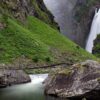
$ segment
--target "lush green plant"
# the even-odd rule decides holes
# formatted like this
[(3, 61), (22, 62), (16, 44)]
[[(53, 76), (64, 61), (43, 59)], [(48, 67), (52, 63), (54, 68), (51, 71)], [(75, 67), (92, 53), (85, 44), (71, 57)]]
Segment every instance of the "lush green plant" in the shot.
[[(74, 61), (74, 58), (78, 60), (77, 61), (88, 59), (94, 59), (95, 57), (88, 53), (84, 50), (80, 48), (81, 49), (78, 49), (76, 44), (75, 44), (71, 41), (65, 37), (56, 30), (52, 28), (46, 24), (34, 17), (29, 16), (27, 19), (27, 22), (24, 24), (21, 23), (14, 19), (8, 18), (7, 21), (7, 28), (0, 30), (0, 48), (2, 49), (0, 53), (0, 62), (7, 62), (12, 61), (18, 57), (22, 56), (20, 55), (24, 55), (26, 56), (30, 59), (33, 59), (34, 62), (38, 62), (38, 60), (44, 62), (56, 62), (60, 63), (63, 58), (67, 62), (66, 58), (69, 57)], [(59, 55), (61, 56), (59, 59)], [(64, 57), (63, 55), (64, 53)], [(5, 22), (6, 24), (6, 21)]]

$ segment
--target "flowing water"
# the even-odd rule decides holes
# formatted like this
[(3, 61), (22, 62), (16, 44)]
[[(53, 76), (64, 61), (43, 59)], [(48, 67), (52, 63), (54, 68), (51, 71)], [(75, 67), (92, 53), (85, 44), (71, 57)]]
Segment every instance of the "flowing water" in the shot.
[(42, 83), (46, 78), (48, 75), (49, 74), (38, 74), (36, 75), (30, 75), (30, 76), (32, 80), (32, 82), (30, 83), (19, 85), (17, 85), (9, 87), (2, 89), (0, 89), (0, 100), (65, 100), (63, 99), (57, 98), (49, 96), (45, 96), (44, 93), (44, 87)]
[(92, 50), (94, 45), (94, 41), (96, 38), (99, 33), (100, 35), (100, 9), (98, 10), (96, 9), (95, 13), (92, 24), (91, 28), (88, 39), (87, 38), (86, 50), (91, 53), (92, 53)]

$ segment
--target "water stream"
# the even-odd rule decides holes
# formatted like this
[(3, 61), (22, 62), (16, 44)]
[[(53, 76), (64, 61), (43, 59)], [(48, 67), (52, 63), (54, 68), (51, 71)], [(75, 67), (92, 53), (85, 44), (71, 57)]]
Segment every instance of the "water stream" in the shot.
[(96, 8), (95, 13), (92, 24), (91, 28), (88, 39), (87, 38), (86, 50), (91, 53), (92, 53), (92, 50), (94, 45), (94, 41), (96, 38), (99, 33), (100, 35), (100, 8), (99, 10), (97, 9)]
[(69, 38), (73, 40), (77, 39), (76, 38), (76, 34), (73, 34), (75, 30), (72, 29), (75, 29), (74, 21), (73, 20), (73, 16), (72, 18), (73, 14), (74, 13), (72, 13), (77, 1), (78, 0), (44, 0), (44, 2), (48, 10), (52, 13), (55, 18), (55, 20), (58, 24), (60, 27), (60, 29), (61, 33), (62, 33)]
[(46, 96), (44, 93), (44, 87), (42, 83), (46, 78), (48, 75), (49, 74), (38, 74), (34, 75), (30, 75), (32, 82), (30, 83), (18, 85), (13, 86), (2, 89), (0, 89), (0, 100), (65, 100), (67, 99), (63, 99), (50, 96)]

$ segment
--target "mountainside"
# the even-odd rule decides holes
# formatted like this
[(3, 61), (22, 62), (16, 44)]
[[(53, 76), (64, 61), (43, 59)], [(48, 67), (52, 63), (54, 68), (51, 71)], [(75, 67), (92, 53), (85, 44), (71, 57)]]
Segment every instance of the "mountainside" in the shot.
[[(33, 65), (36, 64), (41, 65), (41, 66), (45, 64), (59, 63), (63, 63), (72, 64), (76, 62), (76, 61), (79, 62), (88, 59), (96, 59), (93, 55), (88, 53), (77, 45), (72, 42), (67, 38), (60, 34), (57, 30), (50, 27), (49, 25), (50, 25), (55, 28), (57, 26), (56, 25), (53, 21), (52, 16), (51, 18), (47, 10), (43, 10), (41, 7), (41, 0), (36, 0), (38, 1), (32, 0), (13, 0), (15, 1), (7, 0), (2, 0), (2, 2), (0, 5), (0, 50), (0, 63), (7, 63), (11, 62), (19, 66), (20, 62), (22, 66), (26, 67), (25, 63), (30, 63), (30, 61)], [(45, 22), (40, 21), (39, 19), (43, 20)], [(42, 6), (42, 7), (46, 7), (44, 6)]]
[(94, 46), (95, 45), (93, 49), (93, 54), (94, 54), (98, 57), (100, 57), (100, 36), (99, 34), (94, 42)]
[(27, 16), (30, 15), (30, 16), (34, 16), (42, 20), (53, 27), (57, 28), (55, 27), (58, 25), (53, 21), (53, 17), (49, 11), (47, 10), (42, 0), (12, 0), (14, 1), (10, 0), (1, 0), (0, 7), (0, 13), (7, 16), (13, 17), (21, 21), (22, 22), (24, 22), (25, 21)]
[[(76, 8), (75, 17), (76, 20), (78, 24), (79, 22), (79, 26), (80, 24), (82, 31), (83, 29), (82, 33), (84, 36), (85, 42), (87, 40), (89, 33), (91, 25), (95, 11), (96, 7), (98, 10), (100, 7), (100, 0), (78, 0), (77, 4), (75, 10)], [(93, 54), (94, 54), (99, 57), (100, 57), (99, 53), (100, 47), (100, 36), (98, 35), (97, 39), (93, 42), (95, 42), (94, 45)]]

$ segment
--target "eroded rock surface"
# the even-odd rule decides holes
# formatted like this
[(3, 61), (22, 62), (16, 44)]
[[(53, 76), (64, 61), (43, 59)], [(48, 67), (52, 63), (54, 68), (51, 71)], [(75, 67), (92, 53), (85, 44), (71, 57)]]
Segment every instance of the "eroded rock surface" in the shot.
[(100, 64), (98, 62), (89, 60), (88, 61), (78, 64), (76, 64), (69, 68), (65, 69), (59, 71), (54, 73), (47, 78), (44, 83), (45, 85), (45, 93), (50, 95), (54, 95), (59, 97), (76, 98), (80, 100), (85, 97), (86, 98), (90, 100), (100, 100)]
[(21, 70), (6, 70), (0, 69), (0, 89), (2, 87), (6, 87), (12, 85), (24, 83), (30, 82), (31, 80), (29, 76)]

